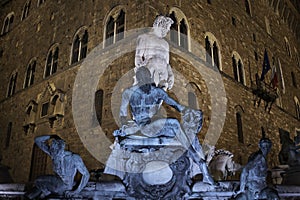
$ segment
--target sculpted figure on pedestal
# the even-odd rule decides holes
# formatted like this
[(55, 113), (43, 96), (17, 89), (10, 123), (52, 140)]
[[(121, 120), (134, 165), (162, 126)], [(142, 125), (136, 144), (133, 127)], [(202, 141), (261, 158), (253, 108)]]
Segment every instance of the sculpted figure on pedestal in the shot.
[[(40, 148), (51, 157), (53, 168), (55, 175), (46, 175), (40, 176), (34, 181), (35, 187), (32, 192), (26, 194), (27, 197), (31, 199), (38, 198), (44, 198), (52, 193), (60, 195), (64, 195), (70, 197), (79, 193), (86, 185), (88, 181), (90, 176), (88, 171), (85, 165), (80, 156), (71, 152), (64, 150), (65, 146), (65, 142), (61, 138), (56, 135), (47, 135), (43, 136), (35, 137), (35, 142), (39, 148)], [(77, 188), (74, 191), (73, 188), (76, 183), (74, 179), (77, 171), (82, 174), (81, 180)], [(51, 145), (46, 144), (52, 138)]]
[(269, 188), (266, 181), (268, 168), (267, 163), (267, 154), (271, 151), (272, 141), (267, 138), (262, 138), (259, 143), (259, 151), (254, 153), (250, 156), (247, 164), (243, 169), (240, 179), (240, 189), (239, 193), (235, 199), (242, 200), (252, 200), (261, 199), (278, 200), (279, 198), (276, 190)]
[[(135, 58), (135, 72), (141, 67), (146, 66), (149, 70), (156, 86), (161, 86), (164, 90), (171, 89), (174, 83), (174, 76), (171, 67), (169, 63), (169, 44), (164, 38), (170, 30), (170, 28), (173, 22), (171, 18), (163, 16), (159, 16), (155, 19), (151, 33), (146, 33), (139, 36), (137, 40), (137, 44)], [(136, 77), (134, 85), (137, 84)]]
[[(150, 72), (146, 67), (139, 67), (136, 73), (137, 84), (125, 90), (122, 95), (122, 99), (120, 111), (120, 117), (122, 125), (121, 129), (114, 132), (114, 136), (119, 137), (117, 136), (125, 137), (139, 133), (149, 138), (160, 137), (162, 136), (172, 138), (176, 138), (188, 152), (188, 154), (201, 170), (203, 175), (203, 182), (214, 184), (214, 182), (208, 172), (201, 146), (198, 139), (195, 134), (199, 131), (202, 126), (202, 112), (190, 109), (183, 106), (170, 97), (168, 95), (163, 89), (156, 87), (152, 80)], [(167, 104), (175, 108), (175, 109), (183, 114), (184, 122), (182, 126), (177, 119), (171, 118), (156, 119), (155, 116), (159, 110), (160, 106), (163, 101)], [(131, 120), (127, 119), (128, 115), (128, 107), (129, 105), (133, 119)]]

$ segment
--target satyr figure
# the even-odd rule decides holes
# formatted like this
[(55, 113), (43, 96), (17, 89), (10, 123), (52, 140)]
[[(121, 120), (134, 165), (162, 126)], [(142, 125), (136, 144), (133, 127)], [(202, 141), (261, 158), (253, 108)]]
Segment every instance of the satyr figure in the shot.
[(268, 168), (267, 163), (267, 155), (271, 149), (272, 143), (268, 138), (262, 138), (259, 143), (260, 150), (256, 152), (250, 156), (247, 165), (243, 169), (240, 179), (240, 189), (239, 193), (235, 199), (242, 200), (247, 200), (266, 199), (275, 200), (279, 199), (278, 195), (276, 190), (269, 188), (266, 181)]
[[(135, 73), (137, 69), (143, 66), (147, 66), (150, 72), (155, 84), (163, 88), (164, 90), (171, 89), (174, 83), (174, 76), (171, 67), (169, 63), (169, 44), (164, 38), (170, 30), (171, 24), (174, 22), (171, 18), (163, 16), (158, 16), (154, 22), (152, 31), (149, 33), (143, 34), (138, 37), (135, 58)], [(135, 77), (135, 79), (135, 85), (137, 82)]]
[[(200, 126), (199, 122), (202, 122), (202, 112), (193, 110), (181, 105), (169, 96), (163, 89), (156, 87), (151, 78), (150, 71), (145, 67), (139, 67), (136, 73), (137, 84), (125, 90), (122, 95), (122, 101), (120, 109), (120, 117), (122, 125), (121, 129), (114, 132), (114, 136), (121, 136), (123, 137), (138, 133), (148, 137), (158, 137), (163, 136), (165, 137), (176, 138), (188, 152), (189, 156), (191, 156), (194, 162), (198, 164), (203, 174), (203, 181), (210, 184), (214, 184), (214, 182), (210, 175), (209, 175), (202, 149), (197, 137), (195, 137), (195, 133), (190, 134), (192, 131), (197, 132), (190, 126), (197, 126), (195, 129)], [(182, 128), (178, 120), (173, 118), (169, 118), (155, 119), (155, 115), (158, 113), (160, 106), (163, 101), (167, 104), (173, 107), (178, 111), (182, 113), (187, 123), (185, 123)], [(127, 119), (128, 114), (127, 111), (129, 104), (133, 120), (133, 121)], [(199, 124), (194, 124), (196, 120)]]
[[(53, 165), (53, 170), (55, 173), (55, 175), (47, 175), (39, 176), (35, 181), (35, 187), (33, 191), (25, 196), (31, 199), (39, 197), (44, 198), (52, 193), (69, 197), (73, 196), (81, 192), (81, 191), (86, 185), (88, 181), (90, 176), (88, 171), (83, 161), (80, 156), (71, 152), (64, 150), (65, 146), (65, 142), (61, 138), (56, 135), (46, 135), (44, 136), (40, 136), (35, 138), (35, 142), (39, 148), (40, 148), (51, 157)], [(75, 184), (74, 178), (77, 172), (77, 171), (81, 173), (82, 177), (78, 186), (74, 191), (73, 188)], [(52, 138), (51, 145), (46, 144)]]

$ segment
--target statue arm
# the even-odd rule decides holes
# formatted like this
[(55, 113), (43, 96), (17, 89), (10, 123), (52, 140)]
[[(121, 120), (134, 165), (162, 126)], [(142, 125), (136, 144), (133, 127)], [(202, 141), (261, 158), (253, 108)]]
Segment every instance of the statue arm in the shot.
[(168, 75), (168, 89), (171, 89), (173, 87), (174, 81), (174, 75), (171, 67), (168, 63), (167, 67)]
[(120, 118), (122, 126), (125, 122), (126, 123), (127, 120), (126, 119), (128, 115), (128, 110), (127, 112), (130, 97), (131, 95), (129, 94), (129, 90), (127, 89), (123, 92), (122, 97), (122, 99), (120, 109)]
[(87, 184), (90, 177), (89, 171), (87, 169), (83, 161), (79, 155), (75, 154), (73, 154), (72, 157), (73, 161), (75, 164), (76, 168), (81, 174), (82, 175), (80, 183), (77, 188), (76, 190), (72, 191), (68, 191), (66, 192), (66, 196), (72, 196), (72, 195), (80, 193), (82, 190)]
[(34, 139), (37, 146), (42, 150), (49, 155), (50, 155), (50, 149), (49, 144), (48, 146), (45, 142), (51, 138), (51, 136), (49, 135), (42, 135), (44, 136), (39, 136)]
[(160, 89), (161, 95), (162, 93), (162, 98), (165, 102), (166, 103), (176, 109), (177, 111), (182, 112), (184, 111), (186, 107), (180, 104), (176, 101), (170, 97), (168, 95), (164, 90)]

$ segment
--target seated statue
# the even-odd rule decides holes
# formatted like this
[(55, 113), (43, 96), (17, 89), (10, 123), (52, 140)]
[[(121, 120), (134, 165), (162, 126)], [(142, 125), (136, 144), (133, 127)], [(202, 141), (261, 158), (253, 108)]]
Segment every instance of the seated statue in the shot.
[[(135, 58), (135, 72), (139, 68), (143, 66), (148, 68), (150, 72), (154, 82), (156, 86), (160, 86), (166, 91), (167, 89), (171, 89), (174, 83), (174, 76), (171, 67), (169, 63), (169, 44), (164, 38), (170, 30), (170, 28), (173, 22), (171, 18), (163, 16), (158, 16), (155, 20), (153, 24), (153, 28), (151, 32), (140, 35), (137, 40), (137, 44)], [(135, 78), (135, 84), (137, 83)]]
[[(39, 198), (44, 198), (52, 193), (60, 195), (64, 195), (67, 197), (71, 197), (81, 192), (81, 191), (86, 185), (88, 181), (90, 176), (88, 171), (85, 165), (80, 156), (71, 152), (64, 150), (65, 146), (65, 142), (60, 138), (56, 135), (47, 135), (43, 136), (35, 137), (35, 142), (37, 146), (50, 156), (53, 163), (53, 169), (56, 175), (43, 175), (38, 177), (34, 182), (35, 186), (33, 190), (25, 195), (30, 199)], [(78, 170), (82, 176), (80, 183), (76, 189), (72, 190), (76, 183), (75, 184), (74, 178)], [(46, 142), (51, 139), (52, 139), (50, 147)]]
[(273, 143), (267, 138), (262, 138), (259, 143), (260, 150), (256, 152), (250, 156), (247, 164), (243, 169), (240, 180), (240, 190), (238, 194), (235, 199), (240, 200), (250, 200), (263, 199), (278, 200), (279, 198), (277, 191), (273, 189), (268, 187), (266, 180), (267, 176), (267, 169), (268, 171), (267, 161), (266, 157), (270, 150)]
[[(173, 99), (162, 89), (153, 84), (150, 72), (146, 67), (140, 67), (136, 72), (136, 76), (137, 84), (125, 90), (122, 95), (122, 100), (120, 110), (120, 117), (122, 125), (121, 129), (114, 132), (114, 136), (119, 137), (130, 137), (131, 135), (140, 134), (145, 137), (152, 138), (163, 137), (176, 138), (187, 151), (188, 149), (188, 154), (201, 170), (203, 175), (203, 182), (214, 185), (214, 182), (208, 172), (201, 146), (197, 137), (196, 134), (202, 126), (202, 112), (193, 110), (179, 104)], [(184, 123), (181, 125), (177, 119), (171, 118), (155, 119), (155, 116), (159, 110), (160, 106), (163, 101), (183, 114), (183, 119)], [(129, 104), (133, 120), (129, 121), (127, 120), (128, 112), (128, 106)]]
[(300, 165), (300, 155), (299, 148), (300, 150), (299, 141), (299, 135), (295, 136), (294, 141), (290, 138), (290, 136), (288, 132), (283, 132), (281, 133), (280, 134), (280, 143), (282, 144), (281, 149), (279, 154), (279, 158), (280, 164), (287, 164), (290, 166)]

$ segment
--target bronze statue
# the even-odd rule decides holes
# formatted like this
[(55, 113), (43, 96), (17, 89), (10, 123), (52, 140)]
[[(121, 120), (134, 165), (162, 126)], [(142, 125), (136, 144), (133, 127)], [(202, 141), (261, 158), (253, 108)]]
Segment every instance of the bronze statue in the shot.
[[(53, 170), (55, 173), (55, 175), (43, 175), (38, 177), (34, 182), (35, 186), (34, 190), (26, 195), (29, 199), (38, 198), (44, 198), (52, 193), (69, 197), (73, 196), (81, 192), (81, 191), (86, 185), (88, 181), (90, 176), (88, 171), (85, 165), (80, 156), (69, 151), (65, 151), (65, 142), (61, 138), (56, 135), (43, 135), (35, 138), (35, 143), (46, 153), (50, 156), (53, 164)], [(82, 177), (80, 183), (77, 188), (73, 190), (75, 184), (74, 178), (77, 172), (81, 173)], [(52, 138), (51, 145), (48, 145), (46, 142)]]

